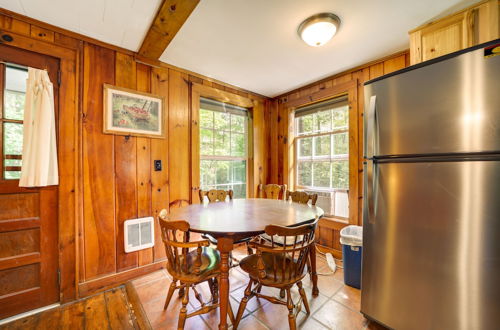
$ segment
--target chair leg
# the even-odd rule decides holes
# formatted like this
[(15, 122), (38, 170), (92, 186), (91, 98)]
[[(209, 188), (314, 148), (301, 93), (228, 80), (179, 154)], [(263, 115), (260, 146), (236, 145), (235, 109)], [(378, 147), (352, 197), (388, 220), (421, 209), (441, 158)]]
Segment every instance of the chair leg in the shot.
[(307, 314), (310, 314), (310, 309), (305, 291), (303, 288), (302, 282), (300, 281), (298, 282), (297, 283), (297, 287), (298, 285), (300, 295), (304, 304)]
[(294, 312), (294, 308), (293, 301), (291, 295), (290, 288), (288, 288), (286, 289), (287, 299), (287, 307), (289, 311), (288, 318), (289, 322), (289, 326), (290, 330), (296, 330), (296, 321)]
[[(182, 298), (184, 295), (185, 289), (183, 285), (180, 289), (179, 287), (179, 291), (178, 294), (179, 298)], [(182, 282), (180, 282), (181, 284), (182, 286)]]
[(307, 266), (307, 270), (309, 274), (311, 280), (312, 282), (312, 271), (310, 259), (310, 254), (306, 260)]
[(280, 289), (280, 298), (285, 298), (285, 289), (281, 288), (283, 289)]
[(253, 251), (248, 242), (246, 242), (247, 251), (248, 255), (252, 255), (253, 253)]
[(201, 307), (204, 307), (205, 303), (203, 300), (203, 299), (200, 293), (196, 290), (196, 286), (194, 285), (193, 284), (192, 289), (193, 291), (196, 299), (200, 302)]
[(218, 302), (218, 285), (216, 277), (208, 280), (208, 283), (212, 298), (212, 303), (215, 304)]
[(185, 287), (185, 292), (182, 301), (182, 308), (181, 308), (179, 317), (178, 322), (178, 330), (180, 330), (184, 329), (187, 313), (187, 306), (189, 302), (189, 287), (187, 284)]
[(168, 306), (174, 292), (176, 288), (176, 284), (177, 280), (173, 279), (173, 280), (170, 285), (167, 295), (166, 302), (165, 300), (164, 310), (166, 310)]
[(252, 292), (251, 291), (252, 286), (254, 281), (250, 280), (248, 285), (245, 290), (244, 295), (240, 303), (236, 317), (236, 318), (233, 325), (233, 329), (237, 329), (237, 327), (243, 315), (244, 311)]

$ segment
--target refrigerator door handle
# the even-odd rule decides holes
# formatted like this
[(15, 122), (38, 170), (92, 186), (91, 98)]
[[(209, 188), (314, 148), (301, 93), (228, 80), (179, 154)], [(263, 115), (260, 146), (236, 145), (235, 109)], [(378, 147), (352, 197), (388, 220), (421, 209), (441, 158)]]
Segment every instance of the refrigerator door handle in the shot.
[(377, 175), (375, 166), (376, 166), (372, 160), (368, 160), (365, 164), (365, 177), (364, 175), (365, 180), (364, 184), (365, 190), (365, 205), (368, 219), (368, 223), (373, 224), (375, 217), (375, 209), (376, 197), (374, 191), (374, 183), (377, 179)]
[(375, 141), (375, 137), (376, 121), (376, 95), (371, 95), (370, 100), (367, 115), (366, 113), (367, 119), (365, 125), (366, 129), (365, 134), (366, 134), (365, 139), (366, 143), (365, 144), (365, 158), (372, 158), (374, 154)]

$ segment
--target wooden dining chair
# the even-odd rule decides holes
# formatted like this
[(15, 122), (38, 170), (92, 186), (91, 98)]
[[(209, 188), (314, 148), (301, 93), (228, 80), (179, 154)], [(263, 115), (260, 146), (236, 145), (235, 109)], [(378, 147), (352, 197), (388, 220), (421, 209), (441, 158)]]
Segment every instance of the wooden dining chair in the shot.
[(318, 194), (306, 193), (308, 192), (300, 191), (291, 191), (287, 190), (286, 192), (286, 196), (285, 200), (290, 200), (290, 199), (294, 202), (300, 203), (307, 204), (311, 201), (311, 205), (316, 205), (316, 203), (318, 198)]
[[(179, 289), (180, 295), (182, 298), (182, 305), (179, 316), (178, 323), (178, 329), (183, 329), (187, 318), (198, 315), (210, 312), (219, 306), (218, 295), (218, 280), (220, 273), (220, 256), (218, 251), (210, 247), (209, 240), (189, 241), (190, 227), (189, 222), (182, 220), (171, 221), (167, 220), (167, 213), (165, 209), (159, 212), (159, 220), (163, 242), (165, 246), (167, 261), (167, 270), (173, 278), (169, 288), (164, 306), (164, 310), (166, 310), (175, 290)], [(206, 281), (208, 283), (212, 297), (211, 301), (206, 303), (201, 295), (196, 289), (196, 285)], [(189, 290), (192, 289), (196, 299), (200, 302), (201, 306), (197, 309), (188, 314), (187, 311), (187, 306), (189, 302)], [(229, 305), (228, 311), (230, 319), (234, 323), (234, 316), (232, 310)]]
[(260, 198), (273, 199), (279, 199), (283, 200), (285, 198), (285, 194), (287, 187), (286, 185), (270, 184), (259, 184), (258, 189), (258, 195)]
[[(238, 326), (249, 300), (254, 297), (266, 299), (271, 303), (285, 305), (288, 309), (288, 319), (290, 329), (296, 329), (296, 316), (300, 311), (303, 302), (307, 314), (311, 314), (306, 295), (301, 281), (307, 273), (306, 266), (309, 255), (309, 251), (314, 241), (315, 231), (318, 219), (313, 222), (296, 227), (286, 227), (274, 225), (268, 225), (265, 229), (266, 234), (272, 238), (271, 242), (259, 238), (250, 242), (251, 246), (256, 249), (256, 253), (246, 257), (240, 261), (240, 268), (248, 274), (250, 279), (245, 291), (237, 313), (234, 328)], [(262, 286), (272, 287), (286, 290), (286, 301), (260, 293)], [(291, 289), (296, 284), (299, 290), (300, 298), (296, 305), (292, 300)], [(276, 245), (273, 239), (277, 237), (282, 238), (286, 244)], [(302, 234), (302, 241), (297, 239)]]
[(205, 195), (210, 203), (215, 202), (221, 202), (226, 201), (227, 197), (231, 200), (233, 199), (233, 190), (218, 190), (214, 189), (206, 191), (207, 190), (201, 190), (200, 188), (199, 193), (200, 202), (201, 202), (205, 201), (204, 200)]

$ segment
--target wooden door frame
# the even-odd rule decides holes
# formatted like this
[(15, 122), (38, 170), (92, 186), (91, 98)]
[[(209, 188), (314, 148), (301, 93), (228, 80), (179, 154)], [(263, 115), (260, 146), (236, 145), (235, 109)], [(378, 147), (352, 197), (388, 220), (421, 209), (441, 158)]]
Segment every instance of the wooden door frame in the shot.
[[(359, 115), (358, 98), (358, 79), (353, 80), (326, 88), (319, 91), (278, 105), (278, 110), (283, 112), (282, 119), (286, 120), (287, 134), (286, 147), (284, 151), (283, 178), (283, 182), (289, 185), (290, 189), (295, 189), (295, 182), (294, 127), (294, 110), (298, 108), (340, 96), (347, 95), (349, 107), (349, 217), (348, 222), (342, 219), (331, 218), (330, 219), (343, 225), (342, 227), (348, 224), (352, 224), (357, 225), (359, 220), (358, 200), (360, 197), (358, 178), (359, 168), (359, 157), (360, 153), (358, 140), (359, 138), (359, 124), (358, 119)], [(327, 222), (327, 219), (322, 220)]]
[(200, 97), (208, 98), (222, 102), (228, 103), (249, 109), (248, 128), (247, 135), (248, 143), (247, 150), (248, 154), (247, 159), (247, 196), (250, 198), (256, 196), (256, 190), (259, 183), (263, 183), (259, 178), (259, 166), (255, 166), (256, 158), (260, 159), (261, 150), (256, 149), (258, 148), (255, 142), (255, 138), (258, 133), (254, 124), (254, 115), (263, 108), (262, 102), (256, 99), (246, 97), (196, 83), (191, 83), (190, 100), (190, 122), (191, 120), (190, 131), (191, 139), (190, 144), (191, 148), (190, 152), (191, 156), (191, 202), (199, 202), (198, 192), (200, 188), (200, 165), (199, 140), (199, 119)]
[(59, 122), (66, 125), (58, 125), (58, 151), (59, 173), (58, 213), (59, 261), (60, 281), (59, 286), (60, 304), (73, 300), (78, 296), (77, 287), (77, 257), (78, 253), (76, 240), (78, 229), (76, 220), (81, 219), (81, 202), (78, 197), (80, 189), (80, 172), (81, 144), (79, 140), (80, 125), (79, 88), (81, 43), (74, 49), (64, 47), (0, 29), (0, 35), (7, 35), (12, 37), (12, 41), (3, 43), (6, 45), (53, 57), (59, 59), (60, 80), (59, 89)]

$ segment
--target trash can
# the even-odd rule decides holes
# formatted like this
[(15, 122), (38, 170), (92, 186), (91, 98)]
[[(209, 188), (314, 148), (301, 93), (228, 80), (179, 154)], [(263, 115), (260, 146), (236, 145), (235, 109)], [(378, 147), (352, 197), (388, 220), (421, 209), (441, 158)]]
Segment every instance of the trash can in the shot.
[(360, 289), (361, 287), (361, 269), (362, 247), (362, 227), (351, 225), (342, 229), (340, 233), (340, 243), (342, 244), (344, 275), (344, 281), (346, 285)]

